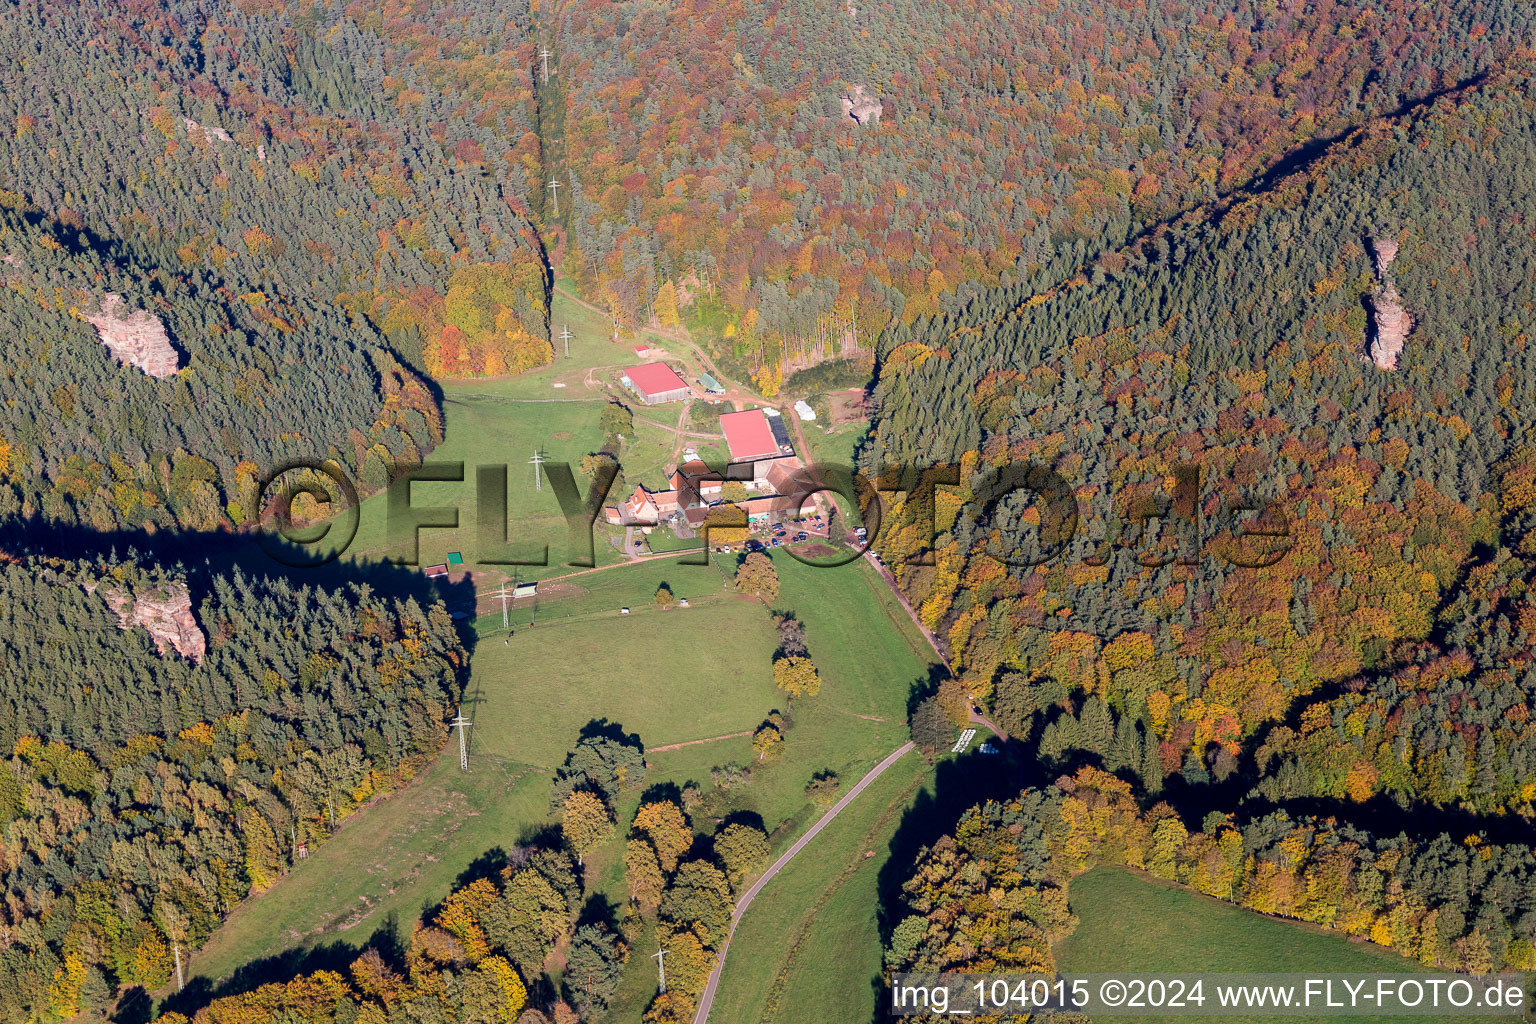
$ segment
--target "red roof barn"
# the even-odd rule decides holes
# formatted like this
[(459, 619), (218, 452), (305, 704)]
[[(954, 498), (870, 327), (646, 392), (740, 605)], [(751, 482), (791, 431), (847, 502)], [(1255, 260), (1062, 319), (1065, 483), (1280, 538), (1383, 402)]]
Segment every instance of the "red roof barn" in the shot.
[(642, 365), (628, 369), (621, 377), (622, 382), (633, 391), (645, 404), (661, 404), (686, 398), (688, 394), (688, 386), (680, 376), (664, 363), (657, 362)]
[(756, 409), (725, 414), (719, 418), (733, 463), (780, 456), (780, 449), (762, 411)]

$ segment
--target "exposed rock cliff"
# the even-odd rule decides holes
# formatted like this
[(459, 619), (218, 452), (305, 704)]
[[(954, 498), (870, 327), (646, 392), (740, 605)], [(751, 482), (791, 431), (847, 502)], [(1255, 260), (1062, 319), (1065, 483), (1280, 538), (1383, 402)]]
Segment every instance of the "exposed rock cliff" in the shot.
[(190, 118), (183, 118), (184, 124), (189, 136), (200, 139), (204, 142), (209, 142), (213, 139), (228, 142), (233, 140), (225, 129), (217, 126), (205, 126)]
[(1377, 277), (1383, 282), (1371, 295), (1372, 327), (1367, 347), (1370, 358), (1378, 368), (1390, 371), (1395, 370), (1406, 339), (1413, 328), (1413, 320), (1401, 303), (1400, 297), (1387, 272), (1399, 251), (1399, 243), (1393, 238), (1377, 238), (1371, 240)]
[(206, 639), (192, 614), (190, 596), (184, 583), (159, 584), (148, 592), (134, 596), (123, 590), (105, 586), (100, 588), (101, 594), (118, 618), (121, 630), (143, 627), (154, 640), (161, 655), (165, 655), (168, 647), (184, 658), (200, 664), (206, 652)]
[(861, 125), (878, 124), (884, 105), (877, 99), (868, 95), (865, 86), (856, 84), (850, 87), (841, 98), (843, 112)]
[(1406, 339), (1413, 326), (1413, 320), (1400, 303), (1400, 298), (1394, 286), (1389, 281), (1372, 295), (1374, 333), (1369, 346), (1370, 357), (1377, 367), (1386, 370), (1395, 370)]
[(1384, 281), (1387, 276), (1388, 269), (1399, 251), (1399, 244), (1395, 239), (1387, 238), (1378, 238), (1371, 241), (1375, 261), (1377, 276)]
[(160, 319), (144, 310), (127, 311), (122, 296), (110, 292), (101, 301), (99, 311), (93, 314), (84, 314), (84, 318), (95, 327), (103, 343), (119, 361), (136, 367), (152, 377), (161, 378), (175, 374), (179, 367), (179, 358)]

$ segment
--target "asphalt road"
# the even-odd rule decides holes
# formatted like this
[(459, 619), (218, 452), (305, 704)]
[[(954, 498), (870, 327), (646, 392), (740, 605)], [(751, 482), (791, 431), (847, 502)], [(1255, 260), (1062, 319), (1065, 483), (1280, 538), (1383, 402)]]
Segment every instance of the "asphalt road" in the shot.
[(705, 1024), (713, 1001), (736, 925), (758, 894), (803, 848), (870, 784), (898, 760), (914, 748), (914, 744), (909, 741), (894, 751), (872, 769), (856, 784), (801, 837), (776, 860), (740, 897), (733, 911), (730, 934), (722, 945), (717, 962), (700, 997), (693, 1024)]

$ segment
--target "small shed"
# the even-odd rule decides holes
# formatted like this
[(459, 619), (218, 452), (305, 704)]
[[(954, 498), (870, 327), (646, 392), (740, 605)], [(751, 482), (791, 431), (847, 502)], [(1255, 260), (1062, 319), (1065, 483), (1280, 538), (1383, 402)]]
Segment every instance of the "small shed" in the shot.
[(429, 566), (424, 569), (424, 574), (427, 578), (446, 577), (448, 574), (448, 567), (446, 563)]
[(536, 596), (537, 582), (530, 582), (528, 583), (520, 583), (515, 586), (513, 595), (514, 599), (529, 598)]

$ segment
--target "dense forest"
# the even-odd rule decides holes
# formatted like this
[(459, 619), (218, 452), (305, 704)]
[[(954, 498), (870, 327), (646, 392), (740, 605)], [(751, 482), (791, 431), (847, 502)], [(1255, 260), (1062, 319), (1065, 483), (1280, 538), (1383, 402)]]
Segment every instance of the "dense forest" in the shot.
[(771, 392), (791, 369), (838, 354), (866, 360), (881, 329), (958, 308), (981, 289), (1039, 280), (1056, 260), (1086, 260), (1150, 226), (1222, 197), (1300, 150), (1483, 74), (1529, 35), (1530, 11), (1519, 5), (1472, 2), (1432, 5), (1393, 2), (1129, 4), (1098, 2), (944, 4), (896, 0), (809, 2), (802, 0), (610, 4), (578, 1), (558, 9), (561, 111), (570, 199), (560, 218), (571, 234), (562, 267), (606, 300), (620, 320), (668, 319), (678, 303), (707, 330), (717, 353)]
[(440, 604), (426, 611), (412, 600), (384, 600), (365, 587), (325, 590), (231, 573), (187, 579), (130, 561), (104, 562), (0, 559), (0, 770), (0, 1020), (10, 1024), (64, 1018), (110, 1005), (119, 986), (159, 987), (244, 897), (272, 886), (295, 860), (372, 797), (413, 775), (441, 749), (468, 661), (455, 629)]
[[(1071, 932), (1070, 877), (1098, 863), (1126, 864), (1259, 912), (1315, 922), (1451, 970), (1529, 969), (1536, 962), (1531, 847), (1519, 839), (1536, 810), (1536, 659), (1536, 515), (1532, 319), (1536, 306), (1536, 240), (1528, 214), (1536, 192), (1536, 97), (1527, 56), (1520, 54), (1473, 85), (1355, 131), (1203, 211), (1082, 262), (1060, 261), (1049, 280), (977, 293), (949, 314), (896, 327), (881, 340), (867, 465), (954, 465), (960, 484), (898, 493), (877, 545), (928, 624), (939, 633), (962, 680), (927, 703), (955, 715), (977, 700), (1060, 779), (1011, 803), (977, 807), (923, 853), (887, 931), (890, 969), (1050, 969), (1051, 944)], [(1381, 366), (1373, 351), (1387, 300), (1407, 307), (1413, 325), (1395, 366)], [(1417, 834), (1393, 834), (1403, 810), (1424, 812)]]
[[(23, 514), (96, 527), (205, 529), (253, 520), (254, 482), (288, 459), (334, 459), (371, 491), (413, 466), (441, 439), (440, 411), (424, 376), (513, 373), (550, 360), (545, 264), (526, 198), (541, 174), (528, 57), (532, 30), (526, 6), (436, 5), (423, 22), (319, 4), (240, 4), (189, 0), (160, 4), (15, 2), (0, 4), (0, 48), (14, 56), (0, 72), (0, 237), (7, 287), (0, 302), (7, 343), (0, 418), (0, 515)], [(115, 294), (133, 317), (150, 318), (175, 352), (174, 374), (149, 376), (116, 361), (85, 320)]]
[[(885, 932), (890, 969), (1050, 968), (1050, 945), (1071, 930), (1070, 878), (1097, 863), (1125, 864), (1257, 911), (1310, 921), (1454, 970), (1536, 969), (1536, 859), (1506, 836), (1536, 817), (1536, 422), (1536, 93), (1531, 4), (1402, 0), (942, 3), (919, 0), (568, 0), (557, 7), (526, 0), (0, 0), (0, 527), (44, 525), (57, 536), (239, 529), (262, 519), (257, 483), (289, 459), (332, 460), (371, 493), (417, 465), (444, 437), (436, 379), (515, 374), (551, 361), (549, 292), (558, 271), (624, 328), (679, 328), (759, 394), (871, 385), (861, 468), (952, 467), (958, 484), (895, 490), (874, 545), (954, 670), (911, 714), (912, 735), (933, 752), (978, 704), (1059, 782), (976, 808), (924, 850)], [(12, 550), (0, 563), (0, 1024), (29, 1024), (104, 1010), (125, 987), (160, 987), (241, 899), (264, 889), (375, 795), (411, 778), (442, 744), (468, 658), (447, 611), (374, 592)], [(193, 1024), (319, 1020), (348, 1024), (564, 1024), (602, 1016), (641, 930), (669, 946), (671, 987), (646, 1012), (652, 1024), (690, 1021), (740, 890), (769, 849), (754, 823), (720, 820), (708, 836), (697, 791), (617, 810), (646, 767), (638, 747), (591, 736), (554, 778), (559, 827), (430, 910), (406, 950), (214, 1001)], [(629, 905), (621, 922), (583, 906), (581, 855), (621, 831)], [(812, 698), (822, 682), (795, 619), (781, 617), (774, 678), (789, 697)], [(1383, 806), (1466, 825), (1465, 839), (1380, 828)], [(775, 712), (753, 734), (758, 761), (778, 757), (794, 716)], [(772, 596), (771, 560), (744, 561), (737, 589)]]
[[(1531, 736), (1521, 713), (1533, 696), (1525, 590), (1530, 546), (1531, 411), (1536, 408), (1536, 366), (1527, 331), (1535, 299), (1536, 241), (1527, 222), (1535, 184), (1536, 98), (1524, 69), (1343, 142), (1315, 165), (1232, 207), (1223, 218), (1114, 253), (1044, 294), (1020, 287), (979, 296), (962, 314), (895, 329), (883, 343), (869, 464), (959, 464), (961, 486), (911, 492), (877, 543), (924, 618), (945, 639), (969, 689), (1021, 733), (1040, 715), (1046, 748), (1107, 751), (1121, 722), (1159, 750), (1148, 773), (1228, 774), (1253, 737), (1275, 723), (1258, 755), (1285, 792), (1367, 796), (1377, 791), (1531, 813)], [(1385, 236), (1402, 246), (1390, 272), (1417, 321), (1398, 370), (1381, 370), (1365, 356), (1371, 305), (1381, 279), (1369, 249)], [(1036, 464), (1059, 475), (1056, 505), (998, 487), (1003, 463)], [(1269, 502), (1283, 541), (1237, 537), (1237, 510)], [(1080, 514), (1073, 539), (1060, 543), (1061, 499)], [(1240, 567), (1259, 543), (1274, 545), (1272, 566)], [(1080, 726), (1091, 699), (1096, 726)]]

